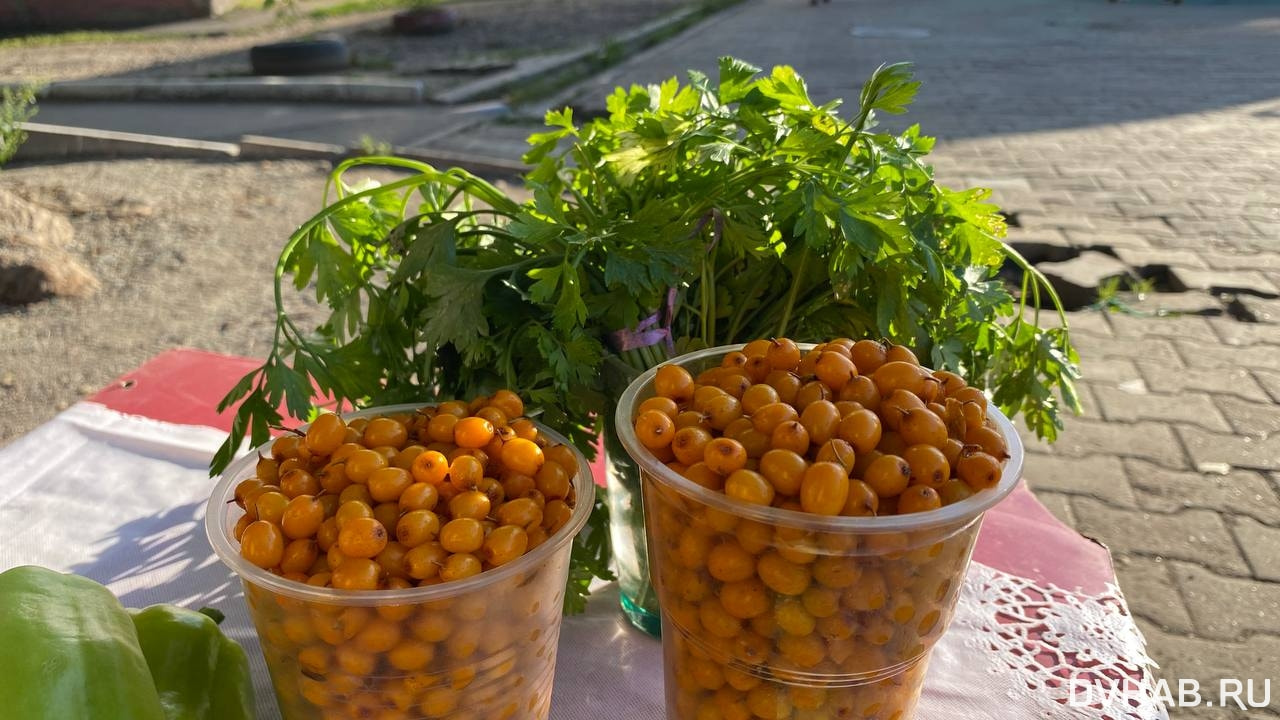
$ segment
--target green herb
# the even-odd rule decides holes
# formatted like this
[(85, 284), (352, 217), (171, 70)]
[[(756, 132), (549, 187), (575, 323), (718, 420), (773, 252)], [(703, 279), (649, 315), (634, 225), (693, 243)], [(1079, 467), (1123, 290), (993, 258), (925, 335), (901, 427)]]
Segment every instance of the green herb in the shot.
[[(661, 320), (674, 352), (783, 334), (798, 340), (873, 336), (908, 344), (935, 367), (949, 368), (994, 391), (994, 400), (1007, 414), (1021, 414), (1034, 432), (1052, 441), (1061, 425), (1059, 405), (1078, 411), (1076, 358), (1057, 296), (1042, 275), (1002, 241), (1006, 225), (983, 189), (952, 191), (935, 184), (925, 158), (934, 143), (914, 126), (899, 135), (874, 132), (877, 113), (903, 113), (919, 88), (905, 65), (883, 66), (866, 82), (851, 120), (838, 115), (839, 100), (817, 104), (794, 69), (779, 66), (766, 76), (740, 60), (724, 58), (716, 84), (695, 71), (688, 82), (616, 90), (608, 99), (609, 116), (579, 127), (568, 110), (547, 114), (548, 131), (531, 136), (524, 185), (533, 198), (520, 204), (471, 174), (388, 157), (351, 160), (334, 169), (332, 202), (291, 236), (276, 267), (276, 337), (266, 361), (226, 396), (222, 408), (240, 402), (230, 437), (213, 462), (215, 472), (226, 466), (246, 433), (263, 443), (282, 403), (299, 419), (311, 409), (313, 384), (332, 399), (366, 405), (470, 396), (505, 386), (520, 391), (544, 422), (562, 431), (582, 450), (589, 451), (618, 390), (602, 380), (606, 357), (642, 370), (668, 358), (666, 342), (615, 351), (617, 333)], [(608, 545), (601, 508), (575, 548), (567, 607), (578, 609), (590, 578), (607, 574)], [(332, 313), (320, 329), (300, 329), (282, 308), (286, 277), (299, 291), (311, 287)], [(364, 164), (397, 167), (414, 174), (388, 184), (349, 186), (345, 173)], [(1007, 259), (1023, 270), (1016, 300), (995, 275)], [(1041, 298), (1058, 308), (1058, 327), (1039, 327)]]
[(36, 102), (37, 87), (32, 85), (0, 88), (0, 166), (11, 159), (27, 136), (21, 124), (31, 119), (37, 113)]

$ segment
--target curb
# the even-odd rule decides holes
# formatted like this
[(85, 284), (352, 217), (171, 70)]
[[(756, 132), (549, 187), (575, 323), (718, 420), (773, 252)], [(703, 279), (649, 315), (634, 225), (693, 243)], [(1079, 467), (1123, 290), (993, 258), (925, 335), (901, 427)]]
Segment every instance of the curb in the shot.
[(645, 47), (653, 39), (672, 29), (681, 27), (701, 12), (701, 8), (685, 8), (608, 39), (599, 45), (588, 46), (565, 52), (522, 59), (512, 68), (430, 95), (429, 100), (444, 104), (455, 104), (495, 98), (516, 87), (545, 77), (569, 72), (581, 66), (589, 66), (599, 60), (618, 55), (629, 55)]
[(231, 143), (214, 142), (54, 125), (24, 121), (22, 127), (27, 137), (13, 159), (21, 162), (89, 158), (158, 158), (226, 160), (239, 158), (241, 146)]
[(265, 76), (249, 78), (160, 78), (127, 80), (107, 79), (55, 82), (45, 87), (40, 94), (41, 99), (53, 101), (265, 101), (288, 102), (336, 102), (382, 104), (420, 104), (425, 96), (422, 81), (411, 80), (333, 76), (297, 77)]
[[(362, 150), (341, 145), (253, 135), (243, 135), (238, 143), (214, 142), (27, 122), (21, 126), (28, 136), (13, 159), (18, 163), (125, 158), (227, 160), (319, 160), (335, 162), (365, 154)], [(430, 148), (395, 147), (392, 154), (421, 161), (440, 167), (458, 167), (483, 176), (518, 176), (528, 169), (524, 164), (501, 158), (474, 155)]]

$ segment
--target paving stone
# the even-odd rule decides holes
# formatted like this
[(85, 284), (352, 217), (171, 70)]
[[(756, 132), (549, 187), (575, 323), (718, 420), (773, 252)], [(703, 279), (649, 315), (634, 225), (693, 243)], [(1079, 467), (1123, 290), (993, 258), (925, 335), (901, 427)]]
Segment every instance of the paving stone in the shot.
[(1098, 229), (1094, 230), (1082, 229), (1067, 227), (1065, 231), (1067, 237), (1073, 245), (1084, 247), (1096, 245), (1108, 246), (1114, 248), (1125, 247), (1139, 249), (1153, 248), (1153, 243), (1143, 234), (1116, 229)]
[(1209, 319), (1209, 323), (1223, 343), (1230, 345), (1270, 344), (1276, 346), (1280, 346), (1280, 324), (1245, 322), (1226, 317)]
[[(1165, 632), (1140, 618), (1139, 625), (1148, 643), (1148, 652), (1160, 666), (1158, 674), (1175, 689), (1178, 678), (1199, 680), (1207, 700), (1209, 693), (1216, 701), (1220, 680), (1224, 678), (1250, 679), (1254, 681), (1255, 699), (1261, 701), (1262, 681), (1269, 679), (1272, 685), (1271, 704), (1267, 710), (1280, 709), (1280, 700), (1277, 696), (1276, 668), (1280, 667), (1280, 638), (1272, 635), (1256, 635), (1239, 642), (1228, 642)], [(1180, 719), (1188, 717), (1225, 718), (1252, 720), (1262, 717), (1274, 717), (1268, 711), (1252, 710), (1246, 715), (1196, 715), (1191, 712), (1203, 712), (1206, 708), (1184, 708), (1171, 711), (1171, 717)]]
[[(1262, 524), (1251, 518), (1239, 517), (1233, 519), (1231, 525), (1236, 538), (1255, 577), (1275, 583), (1280, 583), (1280, 528)], [(1273, 521), (1280, 521), (1280, 516), (1273, 517)]]
[(1208, 464), (1225, 463), (1233, 467), (1273, 470), (1280, 469), (1280, 435), (1272, 435), (1264, 439), (1238, 435), (1228, 435), (1213, 433), (1191, 426), (1180, 426), (1177, 430), (1184, 442), (1194, 465), (1198, 467)]
[(1246, 269), (1280, 271), (1280, 254), (1274, 253), (1244, 253), (1234, 254), (1212, 253), (1199, 253), (1202, 259), (1210, 267), (1218, 269)]
[(1078, 418), (1068, 418), (1065, 423), (1065, 430), (1060, 434), (1057, 442), (1051, 446), (1036, 446), (1033, 451), (1074, 458), (1110, 455), (1125, 457), (1141, 457), (1168, 467), (1187, 467), (1187, 458), (1178, 439), (1169, 425), (1162, 423), (1143, 421), (1122, 425), (1101, 421)]
[(1098, 301), (1098, 289), (1107, 279), (1128, 277), (1131, 273), (1126, 265), (1110, 255), (1093, 251), (1086, 251), (1074, 258), (1059, 262), (1043, 262), (1036, 265), (1057, 291), (1064, 306), (1071, 308), (1082, 307)]
[(1280, 299), (1266, 298), (1245, 294), (1239, 294), (1234, 297), (1254, 319), (1261, 323), (1280, 324)]
[(1193, 509), (1173, 514), (1160, 514), (1114, 508), (1100, 501), (1080, 495), (1072, 500), (1078, 531), (1108, 545), (1114, 554), (1132, 553), (1195, 562), (1227, 574), (1246, 576), (1249, 570), (1220, 516), (1213, 511)]
[(1074, 495), (1085, 495), (1104, 500), (1112, 505), (1129, 508), (1138, 507), (1136, 497), (1127, 480), (1124, 466), (1120, 458), (1109, 455), (1095, 455), (1079, 458), (1040, 454), (1027, 455), (1024, 468), (1024, 475), (1030, 487), (1038, 493), (1044, 491)]
[(1191, 390), (1197, 390), (1213, 393), (1234, 394), (1247, 399), (1257, 399), (1264, 390), (1254, 378), (1257, 373), (1244, 368), (1227, 368), (1205, 369), (1179, 367), (1162, 360), (1139, 360), (1137, 364), (1149, 390), (1154, 392), (1175, 393)]
[(1105, 418), (1110, 421), (1132, 422), (1141, 419), (1196, 424), (1210, 430), (1229, 432), (1232, 428), (1209, 395), (1202, 393), (1159, 394), (1126, 392), (1122, 389), (1100, 386), (1094, 389), (1094, 394), (1101, 406)]
[(1212, 345), (1178, 338), (1174, 343), (1180, 355), (1189, 367), (1198, 368), (1257, 368), (1280, 371), (1280, 345), (1262, 345), (1234, 346)]
[(1086, 361), (1099, 358), (1127, 358), (1137, 360), (1160, 361), (1169, 363), (1176, 367), (1181, 367), (1184, 363), (1170, 339), (1148, 336), (1137, 338), (1113, 338), (1081, 333), (1072, 333), (1071, 339), (1082, 358)]
[(1059, 520), (1069, 526), (1074, 527), (1075, 521), (1070, 502), (1070, 495), (1043, 490), (1036, 488), (1034, 493), (1038, 501), (1042, 504)]
[(1183, 562), (1172, 562), (1171, 567), (1172, 575), (1189, 610), (1198, 636), (1222, 640), (1241, 640), (1252, 631), (1280, 633), (1280, 584), (1221, 575), (1195, 564)]
[(1129, 458), (1123, 461), (1128, 483), (1142, 509), (1170, 514), (1188, 508), (1203, 508), (1223, 513), (1249, 515), (1269, 523), (1280, 523), (1280, 499), (1275, 489), (1261, 473), (1245, 470), (1232, 470), (1224, 475), (1181, 470), (1171, 470), (1147, 461)]
[(1179, 314), (1152, 315), (1147, 316), (1118, 312), (1111, 315), (1109, 319), (1116, 337), (1123, 338), (1132, 338), (1148, 336), (1161, 336), (1199, 339), (1208, 342), (1216, 342), (1219, 338), (1206, 318), (1197, 315)]
[(1201, 258), (1199, 253), (1187, 250), (1178, 250), (1162, 248), (1134, 248), (1120, 247), (1115, 249), (1116, 253), (1121, 261), (1135, 268), (1150, 265), (1165, 265), (1177, 267), (1196, 268), (1204, 269), (1208, 267), (1207, 263)]
[(1254, 270), (1206, 270), (1179, 267), (1173, 269), (1172, 273), (1182, 287), (1192, 290), (1209, 290), (1217, 288), (1244, 290), (1272, 295), (1280, 293), (1276, 285), (1261, 272)]
[(1269, 401), (1267, 397), (1255, 398), (1263, 402), (1249, 402), (1233, 396), (1221, 395), (1215, 397), (1214, 401), (1237, 434), (1261, 438), (1274, 433), (1280, 433), (1280, 405)]
[[(1085, 333), (1098, 336), (1111, 337), (1113, 333), (1107, 315), (1099, 311), (1090, 309), (1065, 313), (1067, 317), (1067, 324), (1073, 335), (1077, 333)], [(1056, 313), (1042, 313), (1040, 320), (1041, 328), (1060, 327), (1062, 324), (1059, 317)]]
[(1280, 372), (1276, 372), (1254, 369), (1252, 375), (1271, 397), (1275, 402), (1280, 403)]
[(1154, 315), (1188, 314), (1193, 315), (1225, 315), (1224, 302), (1217, 296), (1204, 291), (1192, 291), (1172, 292), (1158, 291), (1146, 294), (1143, 298), (1126, 300), (1126, 304), (1135, 311)]
[(1170, 575), (1167, 561), (1135, 555), (1121, 555), (1114, 558), (1114, 564), (1120, 587), (1132, 612), (1158, 624), (1163, 630), (1184, 633), (1193, 632), (1193, 624), (1189, 613)]
[(1117, 384), (1131, 382), (1135, 380), (1142, 381), (1143, 377), (1133, 360), (1119, 358), (1094, 358), (1082, 361), (1080, 367), (1083, 379), (1095, 383)]

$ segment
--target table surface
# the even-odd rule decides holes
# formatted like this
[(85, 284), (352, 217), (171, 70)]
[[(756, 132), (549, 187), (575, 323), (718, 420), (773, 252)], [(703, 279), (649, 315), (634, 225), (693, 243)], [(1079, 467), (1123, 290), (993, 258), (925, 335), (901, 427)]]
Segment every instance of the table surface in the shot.
[[(986, 513), (974, 554), (974, 560), (1005, 572), (1066, 589), (1090, 594), (1103, 592), (1116, 581), (1110, 555), (1104, 545), (1083, 537), (1056, 519), (1022, 484), (1002, 503)], [(228, 431), (233, 413), (216, 411), (217, 403), (241, 376), (259, 366), (260, 360), (188, 349), (175, 349), (156, 356), (142, 366), (125, 374), (89, 399), (114, 410), (178, 424), (206, 426)], [(1024, 472), (1035, 473), (1033, 456), (1028, 459)], [(598, 480), (604, 477), (599, 460), (593, 464)]]
[[(3, 449), (0, 467), (0, 568), (32, 563), (78, 573), (107, 584), (129, 607), (165, 602), (225, 608), (224, 630), (249, 651), (261, 718), (279, 718), (265, 663), (237, 582), (214, 555), (200, 529), (210, 481), (205, 472), (210, 454), (229, 428), (232, 414), (215, 411), (220, 398), (258, 361), (191, 350), (165, 352)], [(1093, 716), (1067, 709), (1035, 682), (1056, 682), (1065, 668), (1092, 668), (1091, 652), (1080, 666), (1036, 634), (1054, 628), (1053, 637), (1092, 644), (1095, 635), (1076, 632), (1088, 628), (1108, 630), (1097, 649), (1123, 660), (1117, 671), (1139, 677), (1145, 656), (1142, 640), (1115, 589), (1108, 551), (1063, 526), (1022, 487), (986, 515), (974, 557), (982, 564), (971, 569), (955, 622), (934, 651), (919, 713), (934, 720), (968, 720), (974, 717), (1058, 717), (1093, 720)], [(628, 718), (655, 720), (664, 716), (662, 647), (660, 642), (629, 627), (617, 607), (616, 584), (603, 584), (585, 614), (569, 618), (561, 626), (553, 715), (558, 720), (598, 719), (603, 708), (627, 707)], [(1106, 716), (1115, 720), (1151, 720), (1122, 710)], [(1024, 655), (1034, 645), (1059, 664), (1040, 664), (1040, 655)]]

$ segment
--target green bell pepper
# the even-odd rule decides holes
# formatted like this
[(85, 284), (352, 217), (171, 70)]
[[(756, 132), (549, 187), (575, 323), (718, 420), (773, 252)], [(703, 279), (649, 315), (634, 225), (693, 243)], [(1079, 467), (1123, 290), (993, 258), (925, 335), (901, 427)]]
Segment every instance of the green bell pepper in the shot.
[(247, 657), (243, 649), (219, 630), (218, 623), (211, 615), (170, 605), (158, 605), (139, 610), (130, 610), (142, 651), (150, 668), (151, 675), (167, 720), (252, 720), (254, 716), (254, 698)]
[(107, 588), (85, 578), (32, 566), (22, 566), (0, 573), (0, 720), (167, 720), (128, 613)]

